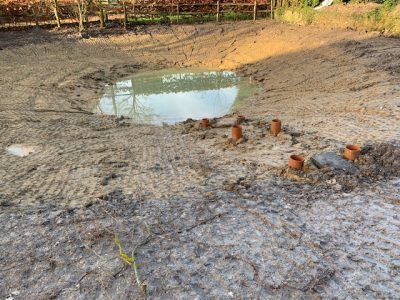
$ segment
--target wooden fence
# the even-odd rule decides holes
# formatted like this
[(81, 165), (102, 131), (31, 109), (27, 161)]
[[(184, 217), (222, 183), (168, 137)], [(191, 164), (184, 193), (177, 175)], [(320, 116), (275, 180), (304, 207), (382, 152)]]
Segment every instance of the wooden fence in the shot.
[[(122, 24), (140, 22), (146, 19), (147, 21), (176, 23), (183, 22), (189, 17), (195, 21), (208, 20), (214, 20), (218, 22), (229, 16), (233, 19), (245, 16), (254, 20), (258, 18), (273, 18), (275, 4), (275, 0), (265, 0), (261, 3), (255, 1), (251, 3), (228, 3), (217, 1), (213, 3), (176, 3), (172, 2), (169, 4), (124, 3), (118, 3), (108, 2), (98, 6), (92, 5), (87, 8), (87, 12), (85, 16), (86, 21), (98, 21), (103, 18), (106, 20), (120, 20)], [(3, 10), (0, 3), (0, 27), (7, 27), (37, 25), (52, 24), (56, 24), (53, 9), (49, 6), (44, 6), (39, 9), (27, 8), (21, 8), (17, 10)], [(76, 5), (68, 4), (70, 5), (58, 5), (58, 11), (62, 23), (73, 23), (78, 22), (78, 14)]]

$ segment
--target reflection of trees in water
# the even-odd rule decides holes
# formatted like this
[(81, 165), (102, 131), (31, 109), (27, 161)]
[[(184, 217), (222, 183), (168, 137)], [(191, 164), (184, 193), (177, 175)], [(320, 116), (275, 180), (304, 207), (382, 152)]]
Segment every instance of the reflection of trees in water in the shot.
[[(233, 72), (213, 71), (212, 72), (160, 74), (160, 75), (151, 74), (133, 78), (129, 80), (125, 80), (110, 86), (105, 97), (109, 101), (104, 107), (104, 102), (101, 101), (98, 106), (98, 111), (103, 114), (123, 115), (131, 118), (138, 122), (145, 123), (150, 123), (155, 116), (152, 108), (148, 107), (143, 99), (150, 95), (208, 91), (214, 91), (212, 99), (204, 94), (200, 96), (206, 100), (212, 100), (212, 105), (216, 111), (228, 100), (226, 94), (220, 90), (238, 85), (239, 79)], [(112, 104), (112, 111), (103, 111), (105, 108), (109, 110), (108, 104)]]
[(194, 91), (202, 91), (218, 89), (230, 87), (237, 85), (240, 79), (232, 72), (214, 71), (216, 72), (186, 73), (181, 73), (158, 75), (150, 74), (152, 75), (144, 75), (133, 79), (136, 84), (135, 91), (137, 95), (145, 95), (167, 93), (189, 92)]
[(130, 86), (122, 87), (117, 84), (109, 86), (109, 89), (107, 95), (108, 100), (110, 100), (112, 105), (112, 112), (107, 112), (103, 111), (102, 106), (102, 102), (100, 102), (97, 108), (101, 114), (111, 114), (119, 116), (123, 115), (133, 119), (139, 122), (148, 123), (151, 121), (154, 115), (151, 108), (147, 107), (137, 96), (135, 92), (135, 87), (132, 79), (123, 82), (130, 82)]

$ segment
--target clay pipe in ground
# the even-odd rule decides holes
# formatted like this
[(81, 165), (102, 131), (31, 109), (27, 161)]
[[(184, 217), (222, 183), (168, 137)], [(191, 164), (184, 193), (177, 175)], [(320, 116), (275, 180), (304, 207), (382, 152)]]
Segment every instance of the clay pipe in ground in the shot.
[(278, 119), (273, 119), (271, 122), (271, 133), (275, 136), (276, 136), (280, 133), (281, 129), (281, 121)]
[(357, 145), (347, 145), (345, 148), (343, 153), (343, 157), (348, 160), (352, 160), (353, 161), (359, 158), (360, 154), (360, 147)]
[(300, 155), (291, 155), (289, 159), (288, 164), (289, 168), (295, 169), (297, 170), (301, 170), (303, 168), (304, 162), (304, 157)]
[(231, 137), (234, 142), (238, 141), (242, 136), (242, 127), (239, 125), (238, 124), (234, 125), (231, 129)]
[(207, 118), (203, 118), (200, 122), (200, 126), (203, 128), (205, 128), (209, 127), (209, 119)]

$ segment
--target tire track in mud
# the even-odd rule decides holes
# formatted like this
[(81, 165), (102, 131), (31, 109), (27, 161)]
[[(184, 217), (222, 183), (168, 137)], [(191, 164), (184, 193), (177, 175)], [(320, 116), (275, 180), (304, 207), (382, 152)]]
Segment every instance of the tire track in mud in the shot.
[[(91, 158), (92, 153), (97, 153), (99, 148), (104, 147), (95, 139), (85, 139), (78, 143), (69, 146), (68, 141), (62, 141), (58, 133), (63, 133), (64, 124), (62, 122), (53, 128), (54, 137), (48, 131), (42, 135), (52, 140), (48, 143), (38, 146), (38, 151), (25, 159), (15, 158), (12, 159), (8, 169), (18, 169), (18, 165), (13, 162), (17, 161), (21, 166), (21, 171), (19, 176), (17, 173), (10, 174), (9, 181), (10, 185), (15, 181), (17, 185), (19, 180), (24, 182), (21, 188), (24, 192), (29, 191), (25, 198), (34, 195), (46, 195), (45, 200), (51, 200), (55, 198), (64, 197), (68, 203), (73, 198), (87, 202), (88, 195), (94, 195), (96, 184), (92, 181), (96, 179), (96, 174), (98, 171), (95, 162), (98, 158)], [(32, 172), (26, 173), (26, 167), (25, 165), (27, 160), (34, 162), (31, 166)], [(40, 134), (31, 128), (30, 136), (40, 136)], [(78, 161), (73, 159), (76, 153), (79, 153)], [(73, 174), (77, 174), (83, 178), (75, 179)], [(87, 184), (81, 184), (79, 180), (83, 180)], [(33, 201), (28, 198), (27, 202)], [(26, 180), (20, 176), (26, 177)]]
[[(387, 297), (391, 298), (400, 292), (400, 287), (395, 278), (399, 278), (398, 274), (391, 272), (399, 253), (391, 252), (400, 242), (398, 234), (399, 224), (395, 224), (397, 207), (384, 201), (374, 199), (372, 195), (362, 198), (358, 194), (355, 198), (347, 197), (345, 199), (336, 201), (331, 204), (327, 203), (320, 203), (321, 206), (331, 206), (338, 212), (328, 215), (332, 208), (324, 209), (322, 215), (314, 216), (317, 225), (315, 229), (324, 232), (330, 232), (329, 228), (330, 224), (335, 224), (335, 237), (332, 236), (332, 241), (338, 249), (338, 254), (342, 256), (341, 260), (348, 261), (348, 268), (341, 270), (342, 276), (334, 278), (338, 285), (345, 285), (343, 279), (353, 277), (353, 279), (346, 284), (347, 289), (340, 293), (350, 295), (356, 292), (361, 293), (365, 292), (368, 294), (374, 293), (375, 297)], [(367, 286), (362, 286), (366, 279), (371, 277), (375, 278), (374, 283)], [(392, 291), (384, 296), (375, 291), (381, 290)], [(326, 293), (333, 293), (329, 286), (327, 288)], [(325, 219), (324, 223), (319, 219)], [(390, 246), (386, 243), (390, 242)], [(370, 246), (374, 243), (374, 247)]]
[[(139, 247), (136, 257), (140, 266), (139, 271), (152, 297), (167, 297), (172, 295), (184, 298), (193, 293), (208, 298), (230, 293), (236, 298), (261, 295), (275, 298), (289, 296), (294, 298), (328, 296), (358, 298), (367, 292), (371, 297), (390, 298), (399, 290), (395, 280), (384, 283), (385, 274), (376, 265), (378, 284), (371, 281), (370, 267), (376, 268), (368, 253), (360, 259), (364, 253), (358, 247), (370, 250), (369, 237), (363, 234), (364, 230), (370, 231), (373, 224), (380, 224), (384, 229), (391, 228), (394, 235), (399, 231), (393, 226), (397, 220), (397, 206), (386, 207), (387, 203), (359, 197), (366, 193), (344, 195), (331, 194), (324, 200), (318, 195), (311, 199), (290, 183), (269, 182), (264, 181), (254, 187), (261, 193), (256, 201), (244, 199), (230, 192), (210, 202), (200, 198), (177, 198), (142, 202), (140, 210), (136, 210), (135, 200), (118, 196), (84, 209), (67, 210), (50, 219), (43, 215), (36, 220), (30, 215), (18, 220), (19, 226), (11, 234), (27, 231), (27, 226), (32, 227), (31, 223), (43, 224), (49, 220), (52, 227), (38, 226), (34, 235), (15, 239), (14, 244), (18, 249), (23, 246), (23, 252), (18, 251), (16, 256), (9, 248), (5, 248), (3, 254), (11, 261), (19, 261), (27, 251), (35, 251), (36, 255), (30, 259), (35, 266), (48, 265), (47, 257), (57, 261), (54, 267), (59, 275), (64, 268), (77, 275), (71, 286), (88, 270), (96, 269), (97, 274), (103, 278), (121, 271), (117, 260), (104, 259), (115, 255), (115, 246), (112, 242), (113, 234), (118, 233), (125, 248), (130, 249), (138, 244), (145, 232), (135, 229), (146, 224), (153, 233), (149, 241)], [(269, 219), (272, 227), (248, 212), (237, 209), (236, 204), (240, 204)], [(88, 289), (91, 280), (99, 280), (100, 277), (87, 276), (82, 294), (93, 296), (97, 289)], [(112, 276), (104, 292), (110, 293), (121, 283), (119, 279)], [(283, 227), (293, 223), (302, 235), (283, 234)], [(54, 279), (55, 273), (37, 272), (45, 282), (60, 282)], [(38, 289), (35, 276), (29, 276), (25, 282), (31, 289)], [(103, 211), (115, 209), (113, 220)], [(40, 292), (48, 291), (51, 284), (45, 284)], [(131, 278), (132, 271), (123, 272), (124, 277)], [(65, 295), (70, 295), (75, 292), (69, 288)], [(42, 214), (52, 214), (50, 210), (44, 209)], [(50, 256), (48, 252), (48, 245), (53, 245)], [(162, 231), (157, 230), (156, 224), (162, 225)], [(88, 226), (83, 226), (79, 221), (85, 220)], [(387, 209), (393, 209), (387, 219)], [(132, 242), (124, 237), (132, 236)], [(62, 257), (69, 253), (67, 261)], [(13, 222), (7, 220), (7, 227)], [(313, 244), (306, 243), (309, 238)], [(96, 253), (102, 253), (101, 259)], [(125, 285), (121, 291), (127, 291)], [(368, 279), (368, 285), (363, 284)], [(45, 239), (46, 243), (39, 243)]]
[[(0, 213), (5, 235), (1, 250), (13, 273), (0, 273), (11, 286), (23, 289), (22, 295), (44, 295), (55, 290), (63, 296), (95, 298), (134, 288), (132, 271), (120, 271), (121, 261), (107, 258), (118, 256), (113, 240), (115, 233), (132, 237), (132, 243), (122, 240), (126, 249), (144, 236), (139, 229), (146, 223), (155, 237), (138, 250), (139, 269), (154, 296), (221, 298), (224, 294), (237, 299), (267, 295), (273, 298), (315, 298), (329, 296), (340, 298), (394, 298), (399, 294), (398, 255), (399, 236), (398, 185), (388, 182), (378, 183), (387, 186), (381, 189), (374, 185), (357, 193), (337, 193), (326, 188), (321, 192), (305, 184), (296, 190), (294, 182), (276, 183), (273, 171), (281, 171), (290, 151), (321, 151), (321, 147), (338, 150), (336, 143), (359, 139), (397, 137), (394, 127), (396, 113), (375, 119), (374, 110), (380, 94), (388, 106), (391, 102), (382, 93), (389, 87), (379, 83), (371, 87), (380, 91), (363, 99), (371, 105), (364, 114), (350, 109), (346, 102), (357, 96), (365, 95), (365, 91), (347, 91), (352, 86), (365, 89), (369, 83), (385, 79), (366, 72), (358, 60), (351, 60), (336, 48), (325, 53), (326, 48), (307, 50), (312, 58), (323, 57), (313, 69), (300, 53), (274, 57), (246, 66), (248, 75), (263, 79), (271, 72), (269, 98), (256, 98), (253, 106), (244, 112), (261, 120), (260, 112), (281, 117), (290, 131), (273, 140), (268, 136), (252, 139), (234, 148), (222, 148), (228, 129), (214, 129), (218, 135), (201, 139), (201, 131), (182, 135), (180, 128), (129, 125), (116, 118), (67, 113), (67, 108), (73, 104), (82, 109), (97, 96), (75, 86), (87, 83), (90, 79), (81, 77), (100, 69), (99, 78), (109, 82), (132, 71), (127, 65), (141, 61), (150, 68), (159, 68), (157, 55), (161, 55), (170, 65), (188, 58), (188, 64), (201, 60), (218, 68), (221, 56), (256, 52), (258, 47), (243, 44), (260, 40), (261, 47), (269, 46), (263, 39), (270, 33), (263, 31), (261, 39), (245, 23), (224, 25), (220, 28), (186, 26), (175, 33), (173, 29), (166, 29), (167, 37), (151, 32), (133, 45), (136, 39), (114, 38), (92, 43), (66, 43), (66, 51), (62, 45), (20, 50), (6, 63), (0, 60), (1, 66), (35, 59), (40, 63), (18, 74), (10, 73), (20, 85), (10, 93), (11, 79), (1, 89), (7, 97), (2, 100), (2, 106), (16, 110), (0, 112), (0, 145), (15, 142), (32, 143), (41, 147), (39, 153), (20, 159), (0, 152), (0, 197), (9, 201), (21, 217), (15, 219), (3, 206)], [(223, 190), (224, 179), (236, 180), (241, 177), (250, 180), (250, 188), (229, 192)], [(37, 85), (24, 81), (24, 76), (35, 77), (46, 83), (38, 95), (45, 100), (40, 107), (31, 107)], [(69, 207), (59, 217), (40, 216), (54, 212), (49, 205)], [(22, 207), (42, 200), (43, 204), (24, 216)], [(76, 89), (62, 93), (51, 85), (57, 81)], [(58, 56), (45, 57), (53, 50), (75, 63), (60, 63)], [(300, 134), (297, 148), (293, 147), (292, 131)], [(384, 197), (391, 197), (396, 204), (388, 204)], [(365, 80), (363, 84), (352, 81), (355, 77)], [(288, 40), (298, 41), (298, 32)], [(68, 286), (63, 280), (67, 277), (73, 282)], [(178, 53), (164, 53), (168, 47)], [(105, 83), (89, 81), (96, 87)], [(315, 29), (297, 28), (306, 33)], [(324, 142), (323, 135), (329, 136), (330, 142)], [(264, 165), (269, 158), (275, 165)], [(337, 81), (331, 71), (339, 72)], [(250, 58), (243, 55), (243, 65)], [(106, 47), (105, 43), (122, 43)], [(307, 38), (320, 37), (310, 33)], [(28, 263), (18, 265), (28, 257)], [(82, 290), (75, 287), (78, 280)], [(245, 124), (248, 133), (252, 126)], [(255, 171), (252, 162), (260, 167)], [(35, 108), (48, 111), (38, 113)], [(91, 203), (84, 209), (76, 208)], [(371, 79), (362, 79), (366, 73)]]
[[(61, 98), (45, 102), (45, 106), (65, 104), (68, 97), (61, 97), (64, 91), (52, 91), (51, 83), (58, 81), (71, 81), (67, 85), (73, 86), (84, 74), (97, 69), (107, 69), (116, 66), (114, 70), (106, 71), (102, 77), (108, 78), (122, 76), (128, 71), (117, 72), (123, 67), (116, 64), (123, 63), (125, 47), (128, 47), (130, 53), (137, 52), (139, 61), (145, 59), (140, 53), (145, 53), (147, 49), (156, 46), (145, 58), (159, 54), (172, 59), (174, 54), (168, 55), (163, 52), (169, 43), (184, 51), (175, 57), (175, 62), (185, 55), (190, 60), (194, 60), (202, 53), (208, 52), (211, 59), (225, 58), (234, 53), (242, 53), (246, 54), (254, 52), (257, 48), (248, 48), (244, 47), (233, 50), (238, 45), (259, 40), (256, 36), (266, 37), (265, 24), (256, 24), (251, 28), (245, 26), (240, 30), (236, 24), (224, 24), (211, 28), (207, 25), (195, 26), (186, 26), (166, 29), (160, 34), (146, 30), (146, 34), (134, 45), (129, 45), (135, 42), (136, 38), (128, 35), (122, 38), (96, 39), (86, 41), (59, 43), (54, 46), (56, 50), (69, 52), (67, 57), (76, 60), (72, 65), (67, 67), (67, 76), (64, 72), (53, 72), (52, 68), (58, 64), (59, 60), (56, 55), (47, 56), (53, 49), (53, 45), (33, 47), (32, 56), (41, 61), (48, 70), (38, 77), (42, 81), (46, 76), (51, 77), (40, 91), (39, 96), (44, 99), (49, 98)], [(285, 66), (285, 60), (281, 58), (280, 66), (276, 60), (271, 66), (268, 62), (261, 62), (251, 67), (259, 70), (250, 74), (259, 77), (266, 75), (261, 71), (267, 66), (269, 69), (278, 68), (287, 74), (294, 73), (279, 85), (275, 84), (275, 90), (281, 89), (280, 94), (272, 94), (271, 98), (281, 100), (276, 103), (268, 104), (268, 111), (280, 116), (287, 118), (288, 122), (298, 125), (298, 115), (308, 118), (314, 117), (313, 124), (317, 124), (320, 131), (339, 140), (346, 141), (354, 138), (361, 123), (367, 122), (378, 128), (387, 127), (386, 123), (379, 120), (374, 121), (373, 117), (361, 116), (357, 114), (340, 114), (335, 111), (338, 120), (331, 121), (338, 129), (346, 123), (346, 118), (357, 118), (357, 122), (348, 126), (348, 130), (331, 132), (331, 127), (324, 125), (321, 121), (327, 114), (327, 101), (312, 101), (308, 94), (312, 92), (312, 88), (303, 87), (313, 85), (312, 81), (298, 80), (298, 75), (292, 86), (288, 86), (293, 78), (305, 63), (305, 58)], [(61, 126), (54, 130), (30, 130), (30, 123), (18, 124), (15, 128), (24, 140), (28, 135), (38, 137), (45, 135), (49, 139), (68, 136), (70, 134), (56, 134), (65, 131)], [(20, 108), (24, 112), (13, 111), (5, 117), (17, 123), (17, 118), (33, 122), (43, 118), (46, 122), (54, 118), (56, 112), (46, 112), (46, 116)], [(321, 57), (324, 68), (320, 68), (317, 74), (323, 74), (327, 66), (331, 67), (337, 65), (338, 47), (330, 51), (322, 51), (312, 54), (312, 57)], [(380, 134), (383, 139), (393, 137), (393, 133), (381, 135), (377, 130), (372, 130), (363, 128), (358, 131), (375, 140)], [(346, 72), (350, 72), (350, 64), (354, 65), (357, 61), (352, 61), (346, 56), (341, 56), (340, 77)], [(168, 154), (157, 163), (164, 163), (165, 172), (173, 174), (180, 164), (174, 162), (172, 166), (166, 167), (164, 160), (171, 160)], [(86, 101), (96, 97), (87, 97), (87, 94), (82, 94), (82, 99), (68, 99), (69, 104), (78, 107)], [(98, 56), (111, 55), (114, 51), (114, 55), (108, 62), (102, 62)], [(21, 87), (15, 93), (16, 99), (19, 94), (32, 93)], [(331, 112), (341, 106), (342, 100), (338, 99), (339, 103), (331, 106)], [(19, 55), (26, 55), (30, 51), (25, 49), (18, 52)], [(74, 127), (70, 130), (82, 131), (88, 129)], [(320, 88), (327, 91), (334, 83)], [(167, 143), (169, 152), (176, 151)], [(77, 88), (74, 93), (81, 93), (81, 88)], [(31, 70), (24, 75), (32, 76)], [(89, 54), (93, 53), (93, 59), (89, 59)], [(327, 99), (331, 102), (332, 98), (327, 94)], [(28, 62), (25, 57), (21, 64)], [(85, 56), (77, 55), (83, 51)], [(69, 128), (73, 121), (69, 124), (64, 124)], [(117, 45), (106, 46), (105, 43)], [(308, 72), (301, 73), (306, 77)], [(360, 70), (357, 75), (364, 74)], [(284, 97), (289, 91), (291, 95)], [(328, 71), (326, 76), (332, 76)], [(25, 85), (30, 86), (24, 82), (20, 83)], [(313, 115), (322, 115), (317, 118)], [(192, 165), (201, 165), (200, 162)], [(292, 56), (298, 58), (302, 55)], [(237, 36), (236, 41), (232, 36)], [(194, 45), (190, 42), (194, 39)], [(84, 70), (78, 72), (78, 68)], [(53, 122), (50, 126), (55, 127)], [(221, 49), (223, 54), (219, 53)]]
[[(131, 150), (138, 154), (135, 158), (131, 158), (129, 166), (117, 185), (118, 178), (111, 184), (110, 189), (119, 186), (128, 186), (128, 189), (134, 192), (134, 186), (143, 193), (139, 198), (164, 198), (183, 194), (196, 183), (201, 182), (205, 175), (203, 168), (207, 160), (203, 153), (199, 155), (199, 151), (192, 152), (187, 145), (188, 142), (183, 140), (180, 134), (174, 130), (167, 128), (160, 127), (151, 131), (151, 135), (146, 137), (146, 145), (141, 145), (140, 139), (136, 142), (139, 143)], [(131, 143), (128, 144), (124, 147), (131, 147)], [(118, 175), (118, 169), (114, 172)]]
[[(138, 163), (143, 165), (139, 168), (145, 171), (140, 172), (142, 175), (140, 181), (144, 182), (144, 186), (151, 186), (150, 190), (156, 190), (159, 194), (154, 196), (158, 198), (168, 197), (174, 195), (179, 195), (185, 190), (186, 184), (184, 178), (190, 173), (189, 164), (185, 163), (181, 167), (181, 162), (187, 160), (186, 153), (181, 150), (185, 149), (178, 146), (179, 141), (176, 134), (165, 128), (161, 128), (156, 132), (158, 133), (152, 136), (151, 145), (143, 149), (143, 156), (142, 161)], [(179, 156), (179, 160), (175, 158)]]
[[(281, 248), (284, 242), (280, 237), (279, 232), (272, 231), (261, 222), (246, 213), (231, 213), (210, 223), (204, 224), (189, 233), (182, 232), (178, 240), (197, 238), (199, 245), (204, 245), (212, 251), (208, 251), (197, 259), (196, 253), (181, 255), (181, 251), (189, 251), (180, 245), (173, 251), (180, 255), (175, 255), (177, 265), (189, 260), (191, 265), (194, 264), (199, 272), (207, 275), (202, 277), (213, 283), (207, 294), (222, 288), (225, 293), (231, 292), (238, 297), (242, 295), (249, 294), (249, 290), (258, 291), (262, 287), (271, 287), (278, 293), (281, 288), (291, 288), (295, 291), (302, 291), (310, 285), (321, 272), (317, 271), (316, 262), (313, 266), (307, 264), (307, 259), (303, 258), (304, 251), (309, 251), (315, 261), (318, 253), (303, 249), (301, 245), (296, 245), (291, 249)], [(245, 267), (238, 267), (238, 262), (245, 261), (247, 266), (260, 266), (261, 260), (267, 263), (265, 277), (261, 279), (256, 276), (250, 279)], [(162, 277), (169, 278), (168, 274), (172, 275), (164, 266), (156, 265), (146, 260), (145, 264), (157, 274)], [(247, 284), (239, 288), (230, 284), (231, 279), (238, 280), (245, 279)], [(292, 273), (293, 270), (302, 270), (302, 278), (298, 278), (298, 273)], [(222, 210), (231, 210), (230, 205), (224, 204)], [(206, 283), (196, 278), (197, 285)], [(213, 265), (212, 269), (206, 268), (207, 262)], [(230, 279), (226, 278), (223, 274), (230, 274)], [(154, 247), (159, 248), (156, 242)], [(208, 258), (202, 259), (206, 254)], [(329, 274), (329, 268), (321, 267), (327, 269)], [(244, 239), (248, 243), (243, 243)], [(276, 277), (276, 273), (281, 274)]]

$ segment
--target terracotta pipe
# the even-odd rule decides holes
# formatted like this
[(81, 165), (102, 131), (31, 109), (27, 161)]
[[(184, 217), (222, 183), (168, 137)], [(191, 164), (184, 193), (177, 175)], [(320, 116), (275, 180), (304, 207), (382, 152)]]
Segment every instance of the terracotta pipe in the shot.
[(281, 129), (281, 121), (278, 119), (273, 119), (271, 122), (271, 131), (274, 136), (276, 136), (280, 133)]
[(304, 157), (299, 155), (291, 155), (289, 159), (288, 164), (289, 168), (300, 170), (303, 168), (304, 162)]
[(360, 147), (357, 145), (347, 145), (344, 150), (343, 157), (348, 160), (352, 160), (353, 161), (359, 158), (360, 154)]
[(200, 123), (200, 125), (202, 128), (206, 128), (209, 127), (209, 119), (207, 118), (203, 118)]
[(235, 142), (239, 140), (242, 136), (242, 128), (241, 126), (237, 124), (238, 125), (234, 125), (231, 130), (231, 136), (233, 141)]

